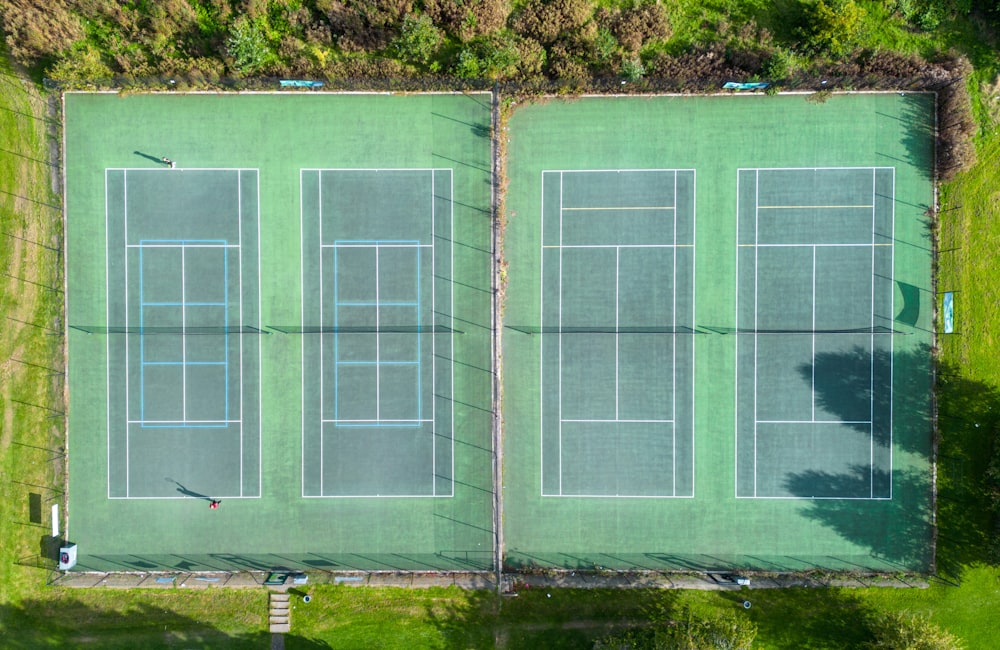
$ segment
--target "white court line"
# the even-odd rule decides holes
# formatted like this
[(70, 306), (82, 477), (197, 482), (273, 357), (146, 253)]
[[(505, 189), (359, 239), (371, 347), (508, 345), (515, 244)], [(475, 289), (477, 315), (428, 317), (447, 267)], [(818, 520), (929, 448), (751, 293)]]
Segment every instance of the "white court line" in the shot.
[[(697, 302), (696, 293), (696, 270), (697, 266), (696, 253), (697, 229), (696, 209), (697, 203), (697, 173), (691, 169), (692, 190), (690, 218), (692, 250), (690, 267), (691, 277), (691, 319), (689, 324), (693, 329), (697, 324), (696, 311)], [(691, 407), (688, 437), (691, 449), (691, 497), (695, 495), (696, 475), (696, 447), (694, 437), (694, 423), (696, 400), (696, 346), (693, 340), (690, 346), (690, 355), (691, 359), (690, 372)]]
[[(125, 404), (126, 418), (130, 416), (129, 373), (130, 364), (129, 351), (129, 334), (125, 334), (125, 380), (126, 400)], [(130, 431), (126, 425), (125, 432), (125, 497), (129, 497), (130, 489)], [(124, 243), (128, 244), (128, 207), (127, 184), (127, 170), (122, 173)], [(129, 332), (129, 292), (128, 269), (128, 249), (124, 253), (124, 264), (125, 322), (126, 332)]]
[(843, 424), (856, 425), (871, 425), (873, 421), (845, 420), (817, 420), (813, 419), (811, 420), (758, 420), (757, 424), (832, 424), (839, 425)]
[(126, 248), (175, 248), (182, 245), (188, 248), (238, 248), (240, 245), (228, 244), (196, 243), (191, 243), (185, 242), (181, 244), (181, 240), (175, 240), (179, 243), (170, 244), (154, 243), (126, 244)]
[[(870, 381), (869, 385), (870, 407), (870, 420), (874, 420), (874, 393), (875, 389), (874, 382), (875, 340), (874, 334), (875, 306), (875, 255), (876, 251), (874, 247), (876, 234), (876, 212), (875, 208), (876, 200), (876, 170), (872, 168), (872, 233), (871, 272), (870, 278), (871, 288), (871, 320), (872, 334), (870, 338)], [(874, 498), (874, 432), (873, 428), (870, 432), (870, 475), (869, 479), (870, 489), (870, 497)]]
[(404, 172), (427, 171), (450, 171), (450, 168), (430, 167), (396, 168), (363, 168), (359, 167), (345, 168), (334, 168), (324, 167), (322, 168), (301, 168), (302, 171), (311, 171), (320, 172), (320, 179), (322, 172)]
[[(242, 236), (243, 217), (242, 194), (242, 171), (237, 171), (237, 208), (238, 240), (239, 246), (237, 253), (239, 272), (239, 304), (238, 308), (240, 328), (239, 337), (239, 368), (240, 382), (239, 391), (240, 425), (239, 444), (240, 466), (240, 495), (243, 495), (244, 473), (244, 433), (242, 421), (244, 417), (244, 371), (243, 357), (244, 351), (243, 318), (243, 272), (242, 251), (243, 247)], [(225, 289), (226, 293), (225, 319), (228, 323), (229, 304), (228, 287), (228, 253), (224, 260), (227, 280)], [(229, 353), (228, 336), (227, 334), (225, 352), (228, 366)], [(227, 382), (227, 393), (229, 387)]]
[(881, 166), (871, 167), (873, 166), (853, 166), (837, 167), (822, 166), (818, 167), (761, 167), (739, 168), (738, 171), (824, 171), (855, 170), (861, 170), (880, 169), (878, 170), (894, 169), (893, 167)]
[[(758, 371), (758, 365), (757, 361), (759, 352), (758, 343), (758, 312), (759, 252), (755, 246), (754, 253), (754, 362), (754, 433), (753, 456), (753, 496), (757, 497), (757, 411), (758, 397), (757, 393)], [(759, 212), (758, 208), (759, 202), (759, 169), (755, 173), (754, 222), (754, 244), (759, 243)]]
[[(544, 337), (539, 337), (539, 366), (540, 392), (539, 396), (540, 402), (539, 414), (540, 472), (540, 495), (545, 497), (545, 463), (544, 459), (545, 421), (545, 385), (544, 381), (545, 371), (545, 358)], [(544, 261), (545, 257), (545, 173), (544, 170), (541, 175), (540, 236), (542, 248), (539, 257), (539, 274), (540, 278), (539, 285), (539, 319), (544, 331), (545, 314), (544, 305), (545, 271)]]
[(239, 423), (242, 421), (238, 419), (210, 420), (130, 420), (126, 420), (128, 424), (176, 424), (180, 425), (191, 424), (228, 424)]
[[(455, 337), (452, 333), (449, 337), (450, 345), (450, 377), (451, 381), (450, 402), (451, 406), (450, 427), (451, 449), (451, 490), (449, 496), (454, 498), (455, 488), (455, 421), (454, 417), (455, 393), (455, 383), (454, 379), (455, 365)], [(454, 251), (455, 247), (454, 242), (454, 199), (455, 195), (454, 186), (454, 175), (453, 170), (449, 169), (449, 187), (450, 191), (449, 212), (449, 238), (450, 270), (451, 278), (455, 278)], [(455, 321), (454, 290), (454, 282), (449, 286), (450, 308), (450, 327), (454, 330)]]
[(615, 419), (618, 420), (618, 396), (621, 390), (621, 386), (618, 380), (619, 363), (618, 360), (618, 352), (620, 348), (618, 341), (618, 335), (619, 309), (618, 300), (621, 294), (619, 287), (621, 280), (621, 263), (622, 249), (616, 246), (615, 249)]
[[(258, 484), (257, 489), (258, 497), (262, 495), (262, 480), (263, 464), (262, 421), (263, 413), (262, 400), (263, 390), (259, 389), (261, 376), (263, 375), (263, 365), (262, 344), (263, 336), (257, 335), (258, 356), (257, 360), (258, 366), (256, 379), (258, 386), (257, 423), (256, 432), (258, 443), (258, 454), (257, 458), (258, 474)], [(262, 292), (260, 255), (261, 251), (260, 224), (260, 176), (259, 169), (254, 169), (257, 199), (256, 205), (257, 211), (254, 216), (256, 224), (257, 280), (257, 311), (258, 327), (262, 316), (262, 301), (261, 296)], [(245, 415), (241, 412), (241, 419)]]
[[(317, 214), (319, 235), (318, 240), (319, 248), (318, 252), (319, 262), (319, 321), (321, 326), (325, 324), (323, 307), (324, 301), (323, 277), (324, 277), (322, 244), (323, 240), (322, 170), (318, 170), (317, 175)], [(319, 411), (321, 422), (325, 417), (325, 362), (324, 337), (321, 333), (319, 341), (320, 345), (319, 355), (320, 375)], [(323, 497), (325, 493), (324, 484), (324, 465), (325, 455), (324, 451), (325, 433), (321, 424), (319, 428), (319, 495)], [(335, 404), (337, 399), (337, 383), (339, 370), (335, 367), (334, 398)], [(336, 264), (334, 265), (334, 274), (336, 274)], [(336, 275), (334, 277), (336, 294)], [(335, 356), (338, 349), (335, 345)], [(334, 358), (335, 365), (338, 359)]]
[[(156, 173), (175, 173), (180, 168), (176, 168), (171, 172), (169, 168), (163, 167), (152, 168), (148, 167), (133, 168), (125, 167), (108, 167), (106, 170), (129, 172), (135, 173), (140, 172)], [(207, 168), (197, 167), (184, 167), (183, 171), (240, 171), (246, 169), (255, 169), (253, 168), (244, 168), (238, 167), (234, 168), (222, 167), (211, 167)]]
[(434, 422), (434, 419), (419, 419), (416, 418), (412, 419), (324, 419), (320, 422), (327, 423), (370, 423), (374, 424), (379, 423), (392, 423), (396, 424), (403, 423), (419, 423)]
[(433, 248), (434, 244), (393, 244), (373, 241), (372, 239), (371, 243), (344, 243), (322, 244), (320, 248), (370, 248), (374, 247), (381, 248)]
[(572, 423), (672, 423), (676, 422), (671, 419), (619, 419), (562, 419), (561, 422)]
[[(734, 391), (734, 452), (734, 490), (735, 496), (739, 497), (739, 453), (740, 449), (739, 440), (739, 401), (740, 392), (739, 369), (739, 337), (737, 335), (735, 344)], [(735, 307), (734, 322), (738, 330), (740, 324), (739, 313), (739, 300), (740, 292), (739, 271), (742, 252), (739, 248), (740, 232), (740, 182), (741, 172), (737, 169), (736, 176), (736, 206), (735, 225), (736, 229), (735, 238), (737, 244), (735, 278)]]
[(755, 496), (750, 497), (748, 496), (736, 496), (737, 499), (781, 500), (815, 500), (860, 501), (887, 501), (892, 498), (878, 497), (874, 498), (864, 497), (821, 496)]
[(872, 209), (875, 205), (763, 205), (758, 206), (758, 210), (765, 209), (813, 209), (817, 210), (826, 209)]
[[(181, 314), (182, 314), (181, 323), (182, 330), (186, 328), (186, 282), (185, 278), (186, 266), (186, 255), (185, 248), (182, 244), (179, 248), (181, 256)], [(182, 388), (182, 421), (186, 421), (187, 417), (186, 406), (186, 381), (187, 375), (186, 348), (187, 338), (182, 336), (182, 364), (181, 368)]]
[(604, 174), (621, 173), (633, 173), (637, 172), (648, 173), (679, 172), (677, 171), (695, 172), (694, 168), (632, 168), (623, 168), (621, 169), (543, 169), (541, 173), (558, 173), (561, 175), (564, 173), (600, 173)]
[(811, 336), (811, 390), (810, 394), (812, 419), (815, 419), (816, 399), (816, 309), (817, 298), (816, 293), (817, 271), (817, 256), (816, 247), (812, 246), (812, 293), (811, 297), (812, 305), (812, 316), (811, 325), (813, 332)]
[[(306, 484), (305, 452), (306, 446), (305, 435), (306, 431), (305, 424), (306, 407), (305, 402), (305, 338), (303, 335), (300, 339), (300, 400), (301, 404), (300, 415), (300, 474), (301, 478), (300, 491), (300, 496), (305, 498)], [(305, 253), (304, 230), (304, 170), (300, 169), (300, 186), (299, 190), (300, 216), (299, 222), (300, 228), (299, 238), (300, 250), (300, 320), (303, 331), (305, 330), (305, 266), (304, 261)]]
[(570, 207), (564, 208), (564, 211), (615, 211), (619, 210), (632, 211), (672, 211), (676, 209), (675, 206), (600, 206), (596, 207)]
[[(562, 387), (563, 365), (562, 355), (563, 351), (562, 332), (562, 309), (563, 289), (562, 285), (563, 271), (563, 257), (562, 248), (560, 248), (559, 257), (559, 317), (558, 321), (559, 325), (558, 343), (559, 349), (559, 358), (558, 375), (559, 379), (558, 394), (558, 415), (559, 419), (558, 436), (558, 461), (559, 483), (559, 494), (562, 494), (562, 462), (563, 458), (562, 449)], [(563, 197), (564, 177), (562, 172), (559, 172), (559, 246), (563, 246)]]
[[(894, 431), (893, 426), (894, 404), (894, 340), (890, 337), (890, 388), (889, 411), (889, 430), (890, 434), (889, 447), (890, 462), (889, 467), (889, 498), (893, 498), (893, 459), (894, 447), (893, 443)], [(895, 229), (895, 168), (890, 168), (892, 176), (892, 193), (893, 199), (891, 203), (891, 240), (894, 241)], [(895, 292), (890, 289), (890, 314), (895, 314), (894, 304), (895, 300)], [(894, 247), (890, 250), (891, 260), (890, 266), (894, 276), (895, 272), (895, 251)]]
[(348, 495), (338, 494), (321, 494), (317, 495), (305, 495), (303, 499), (414, 499), (445, 498), (452, 495), (438, 495), (435, 497), (425, 494), (394, 494), (384, 495), (378, 494), (374, 495), (368, 494), (352, 494)]
[[(437, 399), (435, 399), (437, 376), (435, 369), (437, 365), (437, 356), (434, 352), (435, 336), (432, 332), (431, 336), (431, 422), (437, 418)], [(436, 426), (431, 426), (431, 496), (437, 496), (437, 439)], [(431, 325), (437, 317), (436, 294), (434, 283), (437, 282), (435, 270), (433, 244), (431, 250)], [(431, 170), (431, 241), (437, 244), (437, 239), (434, 235), (434, 223), (436, 212), (434, 202), (434, 170)], [(417, 254), (417, 277), (420, 277), (420, 256)], [(417, 281), (417, 302), (420, 303), (420, 283)], [(418, 404), (417, 408), (419, 413), (419, 404), (423, 399), (423, 395), (417, 394)], [(420, 322), (420, 310), (417, 309), (417, 322)], [(417, 386), (420, 386), (421, 377), (417, 375)], [(417, 357), (420, 357), (420, 346), (417, 345)], [(420, 371), (424, 370), (422, 365)]]
[[(110, 344), (111, 337), (106, 337), (106, 400), (107, 408), (106, 412), (107, 428), (107, 497), (111, 499), (111, 374)], [(109, 217), (108, 170), (106, 169), (104, 174), (105, 190), (105, 247), (106, 257), (105, 269), (106, 291), (105, 295), (106, 307), (106, 323), (111, 322), (110, 315), (110, 240)], [(128, 420), (127, 405), (126, 399), (126, 420)], [(127, 250), (126, 252), (126, 267), (127, 265)], [(126, 422), (126, 436), (128, 426)]]
[[(676, 399), (677, 385), (676, 381), (677, 351), (677, 264), (677, 256), (676, 251), (672, 251), (671, 257), (673, 266), (672, 273), (673, 284), (672, 299), (672, 326), (674, 332), (671, 343), (672, 361), (671, 372), (672, 376), (671, 405), (671, 417), (676, 419)], [(676, 426), (671, 428), (671, 446), (672, 495), (676, 497)], [(677, 244), (677, 214), (674, 210), (673, 217), (673, 244)], [(673, 175), (673, 199), (676, 206), (677, 200), (677, 171)]]
[(562, 494), (544, 494), (543, 496), (548, 497), (568, 499), (577, 498), (600, 499), (693, 499), (695, 495), (674, 496), (676, 495), (650, 495), (628, 494), (615, 494), (617, 495), (601, 494), (573, 493), (564, 493)]
[(762, 244), (738, 244), (738, 247), (751, 248), (749, 247), (764, 248), (797, 247), (832, 248), (840, 247), (857, 248), (882, 247), (892, 247), (894, 244), (886, 243), (825, 243), (821, 244), (801, 243), (786, 243), (782, 244), (776, 243), (766, 243)]
[(570, 249), (583, 249), (592, 248), (597, 249), (624, 248), (628, 249), (633, 248), (658, 248), (662, 249), (683, 248), (693, 248), (694, 244), (683, 244), (679, 245), (675, 244), (594, 244), (578, 245), (568, 244), (566, 245), (545, 245), (541, 248), (550, 249), (557, 249), (561, 248)]
[[(375, 383), (376, 419), (380, 419), (380, 335), (380, 320), (379, 297), (380, 274), (379, 261), (380, 251), (378, 246), (374, 247), (375, 265), (375, 325), (375, 341), (376, 345), (375, 356)], [(334, 274), (338, 270), (334, 268)], [(338, 395), (335, 399), (339, 399)]]

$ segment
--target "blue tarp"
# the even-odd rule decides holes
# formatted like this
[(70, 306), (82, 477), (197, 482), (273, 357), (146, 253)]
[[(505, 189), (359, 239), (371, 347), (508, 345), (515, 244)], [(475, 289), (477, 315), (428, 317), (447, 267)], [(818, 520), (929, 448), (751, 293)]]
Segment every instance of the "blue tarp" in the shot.
[(944, 333), (953, 333), (954, 329), (953, 316), (953, 292), (945, 292), (943, 300), (943, 311)]
[(279, 82), (281, 87), (304, 87), (315, 88), (324, 86), (324, 83), (320, 81), (296, 80), (280, 80)]
[(725, 89), (748, 90), (766, 89), (771, 84), (764, 82), (726, 82), (723, 87)]

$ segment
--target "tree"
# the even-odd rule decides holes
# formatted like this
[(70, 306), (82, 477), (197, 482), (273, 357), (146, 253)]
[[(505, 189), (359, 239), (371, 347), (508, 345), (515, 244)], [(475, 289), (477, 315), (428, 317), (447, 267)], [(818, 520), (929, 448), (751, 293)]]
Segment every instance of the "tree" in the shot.
[(960, 650), (964, 647), (958, 638), (940, 628), (924, 617), (901, 612), (884, 612), (875, 616), (870, 625), (875, 635), (875, 640), (869, 643), (869, 648), (897, 650)]
[(682, 608), (675, 616), (670, 614), (667, 608), (661, 605), (651, 617), (651, 627), (627, 630), (604, 637), (595, 643), (595, 650), (747, 650), (752, 648), (757, 632), (757, 625), (747, 618), (731, 611), (727, 611), (709, 616), (698, 615), (687, 607)]
[(806, 36), (809, 46), (820, 53), (824, 51), (836, 56), (846, 54), (857, 40), (866, 13), (865, 9), (852, 0), (818, 0), (806, 7)]
[(275, 61), (275, 56), (268, 42), (265, 27), (261, 19), (250, 19), (244, 16), (233, 23), (228, 42), (228, 51), (234, 60), (234, 68), (242, 73), (255, 73)]
[(443, 40), (443, 32), (435, 26), (429, 16), (423, 13), (418, 16), (407, 16), (402, 23), (399, 36), (392, 43), (392, 52), (405, 61), (426, 65), (436, 53)]

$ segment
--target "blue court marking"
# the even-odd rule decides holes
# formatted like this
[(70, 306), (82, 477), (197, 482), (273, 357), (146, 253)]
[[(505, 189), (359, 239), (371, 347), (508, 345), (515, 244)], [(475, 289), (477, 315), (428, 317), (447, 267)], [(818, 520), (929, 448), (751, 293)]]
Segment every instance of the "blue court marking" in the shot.
[[(334, 383), (334, 427), (421, 427), (422, 411), (421, 388), (422, 366), (420, 355), (422, 333), (418, 327), (416, 335), (416, 359), (412, 361), (341, 361), (339, 357), (339, 333), (334, 333), (334, 358), (335, 362)], [(334, 329), (339, 325), (339, 307), (375, 307), (376, 311), (384, 306), (415, 308), (415, 322), (420, 323), (420, 291), (421, 269), (420, 263), (421, 245), (418, 240), (336, 240), (333, 245), (334, 315)], [(402, 422), (378, 422), (362, 423), (340, 422), (339, 413), (339, 370), (341, 366), (374, 366), (377, 374), (380, 366), (417, 366), (416, 390), (417, 398), (417, 414), (416, 421)], [(358, 248), (370, 247), (375, 249), (376, 257), (380, 246), (407, 248), (414, 248), (416, 255), (415, 291), (416, 301), (390, 301), (380, 302), (377, 297), (379, 277), (376, 273), (376, 299), (372, 301), (339, 301), (338, 254), (340, 245), (346, 245)], [(377, 349), (379, 344), (380, 332), (375, 332)], [(380, 398), (376, 393), (376, 405)]]
[[(182, 420), (172, 423), (151, 424), (146, 422), (145, 413), (145, 370), (147, 366), (221, 366), (225, 368), (224, 415), (223, 420), (229, 420), (229, 361), (228, 266), (228, 240), (140, 240), (139, 245), (139, 306), (140, 334), (144, 331), (145, 307), (179, 307), (194, 306), (223, 307), (225, 333), (224, 338), (225, 360), (216, 362), (204, 361), (145, 361), (145, 339), (140, 335), (140, 428), (228, 428), (228, 422), (216, 423), (195, 423)], [(144, 298), (143, 252), (146, 245), (155, 245), (157, 249), (168, 248), (179, 248), (183, 257), (185, 247), (205, 247), (206, 244), (221, 248), (223, 252), (224, 294), (227, 300), (220, 302), (186, 302), (182, 299), (178, 302), (146, 302)], [(182, 417), (186, 418), (186, 405), (182, 405)]]

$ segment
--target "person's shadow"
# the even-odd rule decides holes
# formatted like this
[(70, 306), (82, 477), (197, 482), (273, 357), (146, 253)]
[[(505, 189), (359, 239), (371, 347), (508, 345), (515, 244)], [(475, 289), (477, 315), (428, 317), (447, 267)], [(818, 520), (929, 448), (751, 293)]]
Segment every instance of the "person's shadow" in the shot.
[(177, 491), (184, 495), (189, 497), (213, 501), (211, 496), (193, 491), (173, 479), (168, 478), (165, 480), (173, 482), (178, 486)]
[(138, 151), (134, 151), (134, 154), (147, 159), (156, 163), (160, 165), (164, 165), (165, 164), (161, 157), (154, 156), (149, 154)]

